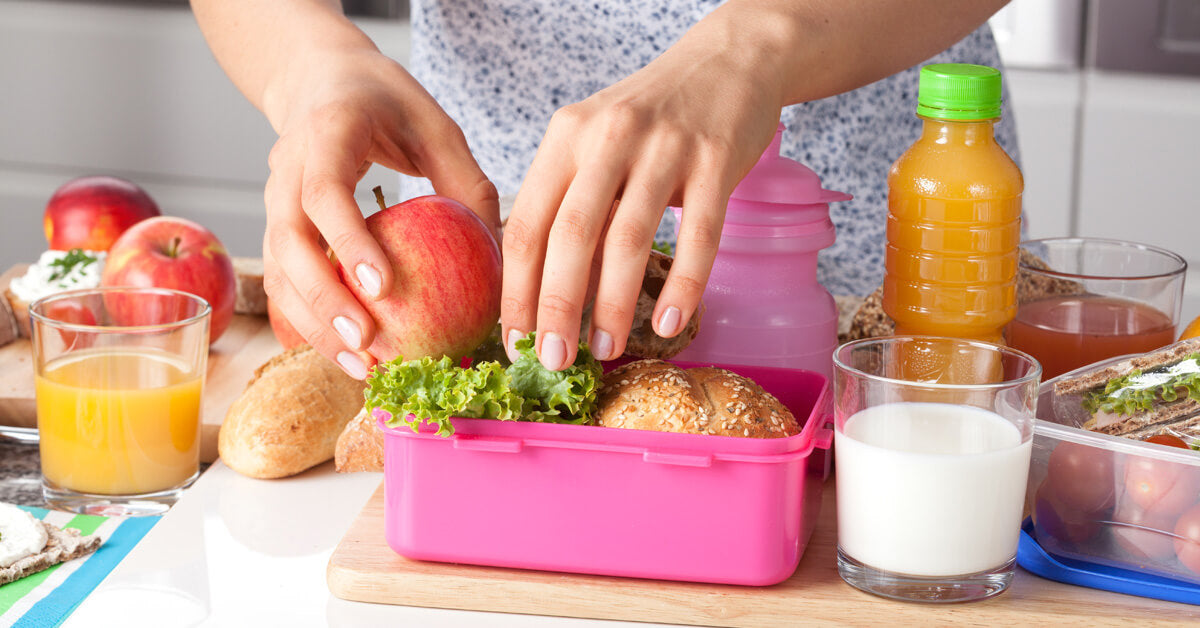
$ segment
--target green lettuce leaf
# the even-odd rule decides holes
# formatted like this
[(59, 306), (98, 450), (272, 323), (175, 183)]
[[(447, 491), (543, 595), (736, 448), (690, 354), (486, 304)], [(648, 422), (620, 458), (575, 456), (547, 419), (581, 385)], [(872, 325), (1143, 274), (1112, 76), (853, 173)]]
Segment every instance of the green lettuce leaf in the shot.
[(1109, 380), (1103, 390), (1086, 393), (1082, 400), (1083, 408), (1092, 414), (1102, 412), (1123, 416), (1152, 411), (1156, 403), (1170, 403), (1187, 397), (1200, 402), (1200, 353), (1195, 353), (1174, 364), (1148, 371), (1134, 370), (1126, 376)]
[(416, 431), (423, 422), (436, 426), (441, 437), (453, 434), (452, 417), (476, 418), (583, 424), (590, 422), (594, 413), (603, 370), (582, 342), (575, 363), (561, 372), (550, 371), (541, 366), (533, 352), (534, 334), (517, 342), (520, 359), (506, 368), (500, 361), (479, 361), (464, 369), (448, 357), (404, 361), (400, 358), (376, 366), (368, 380), (364, 396), (367, 410), (383, 409), (392, 416), (386, 423), (390, 427), (405, 425)]
[(513, 390), (531, 402), (527, 407), (526, 420), (548, 422), (583, 424), (590, 422), (595, 411), (596, 399), (602, 375), (602, 367), (591, 354), (585, 342), (580, 344), (574, 364), (561, 371), (551, 371), (543, 367), (534, 352), (535, 334), (531, 333), (515, 343), (519, 356), (507, 370), (511, 378)]
[(376, 367), (368, 381), (365, 397), (367, 410), (383, 409), (392, 415), (386, 424), (391, 427), (406, 425), (416, 431), (423, 422), (437, 426), (439, 436), (449, 436), (454, 432), (449, 418), (456, 416), (460, 417), (516, 420), (524, 413), (525, 400), (513, 392), (503, 367), (498, 362), (481, 362), (468, 369), (460, 368), (448, 356), (437, 360), (427, 357), (418, 360), (404, 361), (396, 360)]

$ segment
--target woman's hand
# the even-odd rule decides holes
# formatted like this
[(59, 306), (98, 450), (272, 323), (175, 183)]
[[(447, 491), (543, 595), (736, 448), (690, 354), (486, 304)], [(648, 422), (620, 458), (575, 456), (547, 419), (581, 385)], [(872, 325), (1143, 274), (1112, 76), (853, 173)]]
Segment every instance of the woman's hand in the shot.
[(351, 377), (364, 378), (377, 357), (369, 354), (376, 327), (371, 317), (339, 281), (326, 246), (367, 293), (384, 298), (392, 285), (393, 275), (386, 257), (367, 229), (353, 195), (356, 183), (373, 163), (408, 174), (429, 177), (438, 193), (458, 200), (478, 213), (487, 225), (499, 227), (497, 191), (471, 156), (461, 130), (401, 66), (372, 49), (328, 51), (297, 64), (305, 73), (288, 86), (287, 113), (272, 117), (280, 136), (268, 157), (271, 171), (265, 190), (267, 225), (263, 246), (266, 292), (298, 332), (322, 354), (336, 361)]
[(652, 241), (664, 209), (669, 205), (683, 208), (674, 262), (651, 320), (656, 334), (667, 338), (678, 334), (699, 304), (716, 254), (729, 194), (760, 156), (777, 128), (783, 98), (764, 50), (746, 46), (731, 22), (700, 23), (673, 47), (637, 73), (579, 103), (562, 108), (553, 116), (505, 227), (502, 320), (508, 353), (514, 354), (514, 341), (536, 328), (539, 359), (549, 369), (562, 369), (574, 361), (589, 285), (596, 285), (589, 347), (598, 359), (611, 359), (623, 354)]

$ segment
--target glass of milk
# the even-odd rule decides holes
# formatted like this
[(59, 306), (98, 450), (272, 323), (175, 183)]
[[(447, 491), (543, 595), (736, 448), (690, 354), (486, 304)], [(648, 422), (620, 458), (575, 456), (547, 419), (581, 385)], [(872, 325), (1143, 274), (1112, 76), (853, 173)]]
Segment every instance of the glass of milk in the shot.
[[(856, 341), (841, 345), (834, 354), (835, 435), (839, 573), (846, 582), (864, 591), (895, 599), (931, 602), (960, 602), (986, 598), (1003, 592), (1012, 581), (1028, 473), (1036, 402), (1041, 366), (1025, 353), (990, 343), (946, 338), (900, 336)], [(911, 368), (923, 356), (933, 356), (943, 368)]]

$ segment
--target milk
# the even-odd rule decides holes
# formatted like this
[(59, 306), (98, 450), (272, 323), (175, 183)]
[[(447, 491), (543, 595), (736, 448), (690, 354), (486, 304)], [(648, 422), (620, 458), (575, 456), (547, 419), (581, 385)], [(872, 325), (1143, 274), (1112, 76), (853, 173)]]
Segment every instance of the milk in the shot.
[(971, 406), (917, 402), (902, 402), (869, 407), (849, 417), (835, 436), (839, 547), (846, 554), (865, 565), (890, 572), (929, 577), (975, 574), (1000, 567), (1014, 557), (1018, 541), (1032, 441), (1023, 442), (1018, 427), (991, 411)]

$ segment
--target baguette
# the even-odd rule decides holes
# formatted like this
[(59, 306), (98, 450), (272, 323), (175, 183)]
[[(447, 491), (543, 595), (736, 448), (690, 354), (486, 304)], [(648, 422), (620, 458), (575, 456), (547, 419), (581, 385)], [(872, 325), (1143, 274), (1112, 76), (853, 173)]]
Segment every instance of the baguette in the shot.
[(258, 478), (280, 478), (298, 473), (333, 458), (338, 438), (345, 426), (363, 406), (365, 383), (348, 376), (338, 367), (306, 344), (276, 355), (259, 368), (243, 393), (231, 406), (219, 431), (218, 446), (220, 458), (229, 466), (243, 475)]
[(598, 403), (597, 423), (609, 427), (757, 438), (785, 437), (799, 433), (801, 427), (792, 413), (772, 395), (751, 380), (720, 368), (700, 367), (684, 370), (665, 361), (646, 359), (624, 365), (606, 374)]
[(335, 452), (335, 467), (337, 472), (382, 472), (384, 467), (384, 439), (375, 419), (364, 407), (346, 426), (337, 440)]

